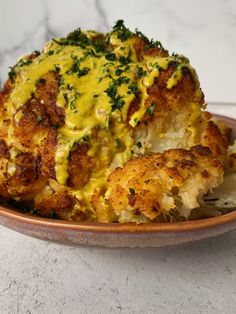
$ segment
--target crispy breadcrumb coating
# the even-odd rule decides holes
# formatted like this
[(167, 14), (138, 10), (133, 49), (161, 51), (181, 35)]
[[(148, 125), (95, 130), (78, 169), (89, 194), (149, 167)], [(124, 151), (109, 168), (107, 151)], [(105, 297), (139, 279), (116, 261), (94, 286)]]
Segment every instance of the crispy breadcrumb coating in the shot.
[(149, 221), (155, 220), (162, 213), (168, 213), (170, 210), (178, 208), (183, 217), (188, 217), (192, 209), (199, 206), (199, 201), (208, 190), (217, 186), (223, 181), (223, 164), (214, 158), (209, 148), (198, 145), (193, 147), (189, 150), (179, 149), (175, 149), (167, 150), (163, 153), (155, 153), (145, 157), (139, 157), (127, 162), (124, 167), (115, 169), (108, 179), (108, 191), (106, 195), (108, 202), (112, 207), (119, 218), (119, 222), (137, 221), (145, 219)]

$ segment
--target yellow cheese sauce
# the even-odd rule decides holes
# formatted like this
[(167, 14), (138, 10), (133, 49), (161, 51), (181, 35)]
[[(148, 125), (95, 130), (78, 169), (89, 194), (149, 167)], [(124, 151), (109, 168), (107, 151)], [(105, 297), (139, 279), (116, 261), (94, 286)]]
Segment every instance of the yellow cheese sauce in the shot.
[[(47, 43), (41, 55), (27, 64), (27, 57), (21, 58), (21, 65), (16, 65), (15, 70), (17, 74), (14, 83), (14, 87), (9, 99), (5, 105), (9, 118), (23, 105), (31, 98), (33, 94), (37, 96), (37, 82), (50, 71), (56, 71), (60, 77), (60, 85), (56, 105), (65, 109), (65, 124), (58, 129), (58, 142), (55, 157), (56, 178), (59, 184), (66, 186), (68, 175), (68, 158), (72, 149), (78, 144), (86, 142), (90, 147), (88, 153), (95, 161), (89, 182), (82, 190), (70, 190), (78, 199), (85, 201), (85, 207), (81, 206), (80, 210), (93, 210), (91, 206), (90, 201), (95, 189), (103, 189), (106, 185), (106, 179), (110, 172), (117, 167), (122, 167), (124, 163), (131, 159), (134, 142), (132, 135), (132, 130), (142, 119), (147, 109), (145, 103), (148, 97), (147, 88), (153, 85), (154, 81), (159, 75), (161, 70), (167, 70), (169, 63), (177, 60), (177, 56), (161, 57), (145, 57), (142, 61), (138, 61), (133, 45), (135, 37), (131, 37), (126, 40), (120, 40), (114, 31), (109, 35), (110, 51), (97, 52), (95, 47), (90, 42), (85, 44), (69, 44), (63, 39), (58, 38)], [(170, 89), (176, 85), (181, 78), (183, 66), (192, 69), (185, 59), (167, 81), (167, 88)], [(135, 98), (139, 94), (140, 103), (139, 108), (131, 117), (127, 122), (127, 115), (130, 105)], [(91, 40), (100, 34), (95, 32), (81, 32), (83, 38)], [(22, 115), (21, 111), (14, 117), (18, 121)], [(191, 116), (191, 124), (197, 117)]]

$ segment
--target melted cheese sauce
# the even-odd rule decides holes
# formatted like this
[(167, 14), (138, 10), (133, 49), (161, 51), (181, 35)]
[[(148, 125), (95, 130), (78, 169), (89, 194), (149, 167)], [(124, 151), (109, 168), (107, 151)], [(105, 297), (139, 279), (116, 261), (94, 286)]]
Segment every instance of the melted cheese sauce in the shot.
[[(134, 142), (132, 135), (132, 130), (142, 119), (147, 109), (145, 103), (148, 97), (147, 88), (153, 85), (154, 81), (159, 75), (161, 70), (166, 70), (171, 61), (176, 61), (176, 57), (146, 57), (142, 62), (138, 62), (133, 46), (133, 37), (122, 42), (114, 33), (110, 38), (110, 43), (113, 47), (114, 60), (110, 61), (104, 53), (95, 53), (93, 47), (89, 46), (85, 48), (80, 46), (60, 45), (60, 39), (49, 41), (45, 47), (42, 54), (28, 64), (16, 68), (17, 75), (12, 93), (6, 105), (7, 115), (11, 118), (15, 112), (31, 98), (33, 94), (37, 95), (36, 85), (39, 79), (51, 71), (57, 71), (61, 78), (59, 93), (57, 97), (57, 106), (65, 108), (65, 125), (58, 129), (58, 142), (55, 159), (56, 178), (59, 184), (66, 185), (68, 177), (68, 158), (71, 150), (79, 143), (87, 142), (90, 148), (88, 154), (95, 160), (94, 167), (89, 182), (82, 190), (69, 190), (75, 195), (79, 201), (85, 201), (85, 208), (93, 211), (90, 201), (95, 189), (103, 189), (106, 185), (106, 179), (110, 172), (117, 167), (122, 167), (124, 163), (131, 159)], [(176, 85), (182, 76), (182, 67), (188, 67), (192, 70), (188, 62), (184, 60), (166, 83), (169, 90)], [(129, 107), (135, 97), (135, 92), (140, 94), (140, 105), (138, 110), (134, 112), (129, 121), (126, 120)], [(114, 100), (109, 94), (109, 90), (116, 83), (116, 99), (118, 103), (115, 108)], [(90, 39), (98, 33), (87, 32), (86, 34)], [(129, 58), (129, 62), (121, 62), (120, 57)], [(22, 114), (20, 110), (15, 118), (19, 120)], [(143, 75), (137, 76), (138, 69), (142, 69)], [(191, 124), (193, 124), (197, 117), (191, 116)], [(131, 88), (133, 83), (134, 93)]]

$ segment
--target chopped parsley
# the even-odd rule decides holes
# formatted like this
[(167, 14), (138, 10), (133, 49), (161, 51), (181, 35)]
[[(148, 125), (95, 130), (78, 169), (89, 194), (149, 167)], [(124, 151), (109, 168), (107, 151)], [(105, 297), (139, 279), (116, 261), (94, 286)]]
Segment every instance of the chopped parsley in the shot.
[(12, 81), (10, 82), (14, 82), (14, 80), (16, 76), (16, 72), (14, 67), (9, 67), (10, 71), (8, 73), (9, 79)]
[(91, 57), (89, 56), (95, 57), (96, 56), (95, 52), (91, 49), (89, 49), (85, 52), (85, 56), (87, 57)]
[(124, 99), (123, 101), (123, 96), (122, 98), (119, 94), (118, 96), (116, 96), (113, 100), (111, 108), (112, 108), (112, 112), (116, 110), (121, 110), (125, 103)]
[(120, 149), (121, 147), (121, 142), (119, 138), (116, 138), (115, 141), (115, 145), (117, 149)]
[(41, 78), (37, 80), (37, 84), (41, 85), (45, 84), (46, 80), (42, 78)]
[(115, 83), (113, 81), (109, 86), (107, 90), (105, 90), (105, 91), (110, 98), (113, 99), (115, 96), (117, 92), (117, 87)]
[(113, 53), (107, 53), (105, 56), (106, 59), (110, 61), (112, 61), (116, 60), (116, 55)]
[(154, 100), (148, 108), (147, 107), (146, 114), (151, 116), (153, 113), (156, 106), (156, 102)]
[(136, 94), (138, 91), (138, 87), (136, 82), (132, 82), (128, 87), (128, 93), (131, 94)]
[(122, 20), (118, 20), (113, 27), (113, 33), (114, 31), (117, 35), (117, 36), (121, 41), (125, 41), (129, 38), (133, 36), (133, 33), (124, 25), (124, 21)]
[(136, 72), (137, 78), (141, 78), (147, 74), (147, 72), (141, 67), (137, 67), (137, 68)]
[(96, 53), (104, 53), (106, 50), (106, 43), (100, 40), (94, 40), (92, 43)]
[(43, 121), (43, 116), (42, 115), (38, 115), (36, 122), (36, 126), (37, 125), (41, 122)]
[(142, 144), (139, 140), (136, 144), (136, 146), (140, 149), (142, 146)]
[(131, 63), (131, 61), (130, 56), (124, 57), (126, 56), (122, 56), (119, 58), (119, 63), (120, 61), (121, 65), (129, 65), (127, 64)]
[[(91, 39), (79, 28), (72, 32), (66, 37), (65, 38), (53, 39), (53, 41), (59, 45), (64, 46), (68, 46), (68, 45), (81, 47), (83, 49), (88, 49), (87, 54), (86, 52), (87, 57), (89, 55), (95, 56), (100, 53), (105, 53), (107, 50), (107, 44), (103, 38), (99, 39)], [(87, 48), (92, 47), (89, 49)]]
[(118, 76), (122, 74), (123, 72), (123, 70), (119, 68), (118, 67), (115, 71), (115, 74)]
[(60, 73), (60, 69), (61, 69), (59, 65), (57, 64), (53, 65), (55, 66), (55, 71), (58, 73)]
[(71, 66), (70, 70), (69, 70), (65, 73), (69, 75), (72, 74), (77, 74), (78, 77), (84, 76), (87, 75), (87, 74), (90, 70), (90, 68), (86, 67), (80, 68), (81, 59), (78, 58), (78, 57), (71, 55), (71, 57), (73, 60), (72, 66)]
[(129, 83), (130, 79), (128, 77), (122, 76), (120, 77), (116, 80), (116, 85), (119, 86), (122, 84), (126, 84)]
[(141, 38), (146, 39), (148, 42), (148, 38), (140, 31), (136, 28), (135, 31), (136, 36), (140, 37)]
[(82, 137), (82, 141), (86, 143), (89, 141), (89, 137), (90, 136), (86, 135)]
[(163, 47), (160, 41), (154, 41), (152, 38), (145, 47), (146, 50), (152, 48), (156, 48), (163, 49)]
[(108, 88), (105, 91), (105, 93), (109, 96), (111, 105), (112, 112), (116, 110), (121, 110), (125, 103), (123, 97), (118, 94), (117, 89), (121, 84), (128, 84), (130, 80), (130, 79), (124, 76), (122, 76), (115, 80), (113, 79), (110, 84)]
[(155, 69), (160, 70), (158, 71), (162, 71), (164, 69), (156, 62), (153, 64), (150, 65)]
[(79, 77), (87, 75), (90, 70), (90, 68), (86, 67), (83, 68), (78, 70), (78, 72), (77, 76)]
[(82, 32), (80, 28), (77, 29), (70, 33), (69, 34), (66, 38), (60, 38), (59, 40), (55, 39), (53, 39), (53, 41), (60, 45), (64, 46), (69, 45), (75, 46), (79, 46), (82, 48), (86, 48), (86, 47), (90, 42), (89, 38)]
[(32, 63), (32, 60), (30, 60), (20, 59), (18, 63), (16, 65), (17, 67), (21, 67)]
[(74, 90), (74, 93), (70, 96), (69, 101), (69, 106), (72, 112), (75, 113), (77, 112), (76, 104), (77, 100), (80, 95), (80, 93)]
[(69, 71), (67, 71), (67, 74), (70, 74), (75, 73), (79, 71), (80, 61), (81, 61), (78, 57), (71, 55), (72, 60), (73, 58), (73, 63)]

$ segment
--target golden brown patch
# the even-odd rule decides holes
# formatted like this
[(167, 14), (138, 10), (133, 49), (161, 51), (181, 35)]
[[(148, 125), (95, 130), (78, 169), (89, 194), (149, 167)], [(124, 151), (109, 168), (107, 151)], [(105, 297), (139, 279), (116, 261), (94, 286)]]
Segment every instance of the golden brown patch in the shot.
[(48, 197), (43, 199), (35, 204), (35, 208), (44, 216), (48, 216), (50, 212), (55, 212), (57, 213), (59, 217), (66, 219), (66, 214), (71, 211), (75, 202), (73, 196), (69, 195), (67, 192), (61, 193), (55, 193), (57, 192), (54, 193)]
[(143, 37), (136, 36), (135, 39), (133, 46), (137, 56), (138, 61), (142, 61), (144, 56), (161, 57), (168, 57), (168, 51), (163, 48), (153, 47), (155, 48), (149, 48), (149, 40)]
[[(14, 135), (19, 138), (24, 146), (30, 146), (33, 144), (32, 139), (32, 135), (36, 134), (42, 130), (51, 127), (51, 122), (49, 117), (45, 111), (43, 105), (36, 99), (30, 99), (29, 101), (18, 109), (14, 115)], [(16, 118), (18, 114), (22, 114), (22, 116), (18, 122)]]
[(88, 182), (91, 170), (92, 170), (93, 164), (92, 159), (87, 154), (89, 147), (87, 144), (79, 144), (75, 150), (71, 151), (69, 158), (69, 162), (68, 171), (69, 172), (68, 185), (78, 189), (82, 187)]
[(22, 196), (27, 193), (31, 193), (34, 188), (33, 185), (36, 184), (39, 174), (39, 161), (37, 157), (36, 159), (29, 153), (23, 153), (17, 156), (14, 164), (15, 170), (13, 174), (12, 175), (8, 175), (7, 186), (9, 194), (13, 196)]
[[(214, 159), (209, 148), (198, 145), (189, 150), (181, 149), (171, 149), (166, 151), (162, 154), (158, 153), (154, 153), (149, 156), (136, 158), (127, 162), (123, 168), (118, 168), (113, 171), (108, 178), (109, 193), (109, 197), (108, 201), (118, 216), (122, 214), (122, 211), (133, 212), (134, 216), (138, 209), (141, 214), (152, 220), (157, 218), (160, 214), (176, 207), (175, 201), (186, 203), (185, 194), (187, 190), (192, 191), (192, 195), (196, 195), (190, 203), (189, 206), (197, 204), (198, 193), (207, 193), (209, 183), (217, 185), (221, 182), (223, 174), (223, 167), (222, 163)], [(199, 192), (197, 187), (199, 184)], [(190, 182), (187, 187), (187, 182)]]
[(9, 151), (7, 146), (4, 140), (2, 139), (0, 139), (0, 158), (4, 158), (9, 159), (10, 157)]
[(46, 178), (54, 178), (54, 180), (56, 176), (55, 173), (55, 155), (57, 144), (57, 134), (58, 134), (56, 129), (51, 129), (48, 134), (46, 138), (43, 141), (40, 147), (39, 151), (39, 155), (41, 159), (40, 162), (40, 174)]
[(209, 121), (205, 129), (204, 128), (203, 136), (202, 145), (209, 147), (212, 152), (214, 156), (218, 156), (221, 159), (225, 159), (228, 145), (228, 137), (227, 133), (224, 135), (213, 121)]
[(12, 88), (12, 83), (10, 79), (8, 79), (5, 83), (3, 88), (0, 92), (0, 115), (1, 117), (4, 113), (4, 105), (8, 98), (11, 92)]
[(46, 112), (49, 116), (53, 126), (62, 126), (64, 123), (65, 117), (65, 113), (64, 108), (56, 106), (56, 101), (59, 88), (59, 78), (56, 72), (49, 72), (40, 79), (44, 80), (43, 83), (37, 84), (37, 88), (38, 98), (41, 104), (43, 104), (44, 108)]

